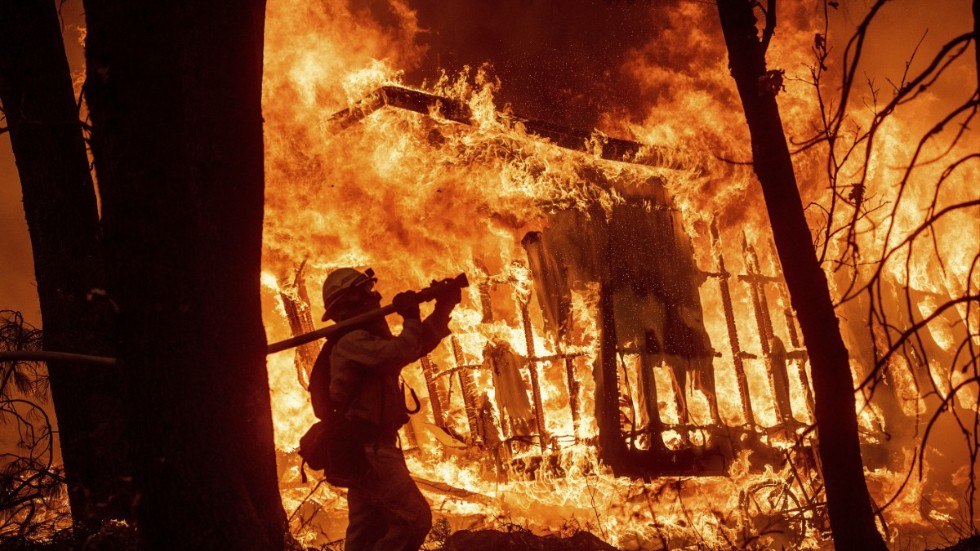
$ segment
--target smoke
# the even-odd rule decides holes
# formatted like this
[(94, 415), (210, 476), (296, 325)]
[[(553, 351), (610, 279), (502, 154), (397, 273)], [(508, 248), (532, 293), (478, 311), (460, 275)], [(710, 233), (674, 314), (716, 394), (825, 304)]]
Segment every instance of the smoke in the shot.
[[(489, 64), (489, 73), (498, 78), (502, 85), (496, 97), (498, 108), (509, 104), (515, 113), (586, 131), (597, 127), (605, 114), (612, 112), (635, 120), (643, 114), (643, 95), (636, 79), (624, 69), (625, 62), (662, 30), (666, 22), (661, 13), (670, 3), (588, 0), (571, 2), (522, 0), (500, 0), (492, 2), (448, 2), (441, 0), (411, 0), (408, 6), (417, 27), (416, 43), (424, 51), (417, 66), (406, 71), (406, 82), (417, 85), (434, 81), (444, 71), (451, 74)], [(400, 3), (375, 2), (368, 2), (368, 11), (390, 29), (403, 28), (406, 22), (398, 17)]]

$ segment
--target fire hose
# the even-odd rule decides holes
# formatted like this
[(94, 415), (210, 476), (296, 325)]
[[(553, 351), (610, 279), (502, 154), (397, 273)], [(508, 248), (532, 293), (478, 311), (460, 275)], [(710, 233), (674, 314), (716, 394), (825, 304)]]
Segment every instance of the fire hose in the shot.
[[(395, 307), (390, 304), (319, 329), (268, 345), (267, 354), (273, 354), (323, 338), (327, 338), (350, 327), (390, 315), (395, 312)], [(119, 362), (116, 358), (63, 352), (19, 350), (15, 351), (0, 351), (0, 361), (68, 361), (113, 366)], [(431, 301), (449, 289), (462, 289), (470, 285), (464, 272), (459, 275), (434, 282), (425, 288), (415, 293), (419, 303)]]

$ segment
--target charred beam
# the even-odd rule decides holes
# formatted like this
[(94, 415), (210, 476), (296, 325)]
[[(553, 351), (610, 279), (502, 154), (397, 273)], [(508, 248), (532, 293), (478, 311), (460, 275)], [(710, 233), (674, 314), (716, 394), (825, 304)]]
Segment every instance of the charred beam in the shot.
[(743, 231), (742, 236), (742, 251), (745, 257), (748, 274), (738, 278), (747, 282), (752, 293), (752, 303), (755, 307), (756, 322), (759, 327), (759, 337), (762, 341), (762, 354), (769, 356), (769, 339), (773, 337), (772, 326), (772, 319), (769, 315), (769, 303), (766, 299), (766, 290), (765, 285), (771, 278), (764, 276), (759, 269), (759, 258), (755, 252), (755, 248), (749, 245), (748, 239)]
[(488, 324), (494, 321), (492, 306), (491, 293), (492, 287), (490, 283), (485, 281), (478, 284), (478, 289), (482, 313), (481, 323)]
[(436, 380), (434, 368), (428, 355), (421, 357), (420, 361), (430, 400), (430, 406), (433, 414), (434, 424), (440, 427), (445, 427), (445, 421), (443, 405), (447, 401), (441, 388)]
[[(296, 280), (291, 288), (280, 290), (280, 296), (290, 328), (292, 336), (296, 337), (315, 330), (311, 313), (309, 299), (305, 292), (305, 287), (302, 283), (302, 279), (298, 272)], [(298, 379), (301, 385), (305, 390), (309, 385), (309, 376), (319, 351), (319, 346), (312, 342), (298, 346), (296, 350), (295, 361)]]
[[(562, 148), (594, 154), (605, 160), (676, 169), (690, 169), (692, 164), (681, 158), (680, 152), (664, 146), (652, 146), (633, 141), (608, 137), (597, 132), (572, 129), (538, 120), (502, 113), (496, 113), (500, 120), (509, 125), (521, 125), (527, 133), (546, 140)], [(366, 96), (355, 105), (337, 112), (330, 119), (341, 130), (348, 128), (379, 109), (390, 106), (469, 125), (474, 124), (472, 111), (464, 101), (398, 86), (388, 85), (379, 88)]]
[(546, 451), (548, 437), (545, 426), (543, 405), (537, 368), (537, 362), (533, 360), (536, 355), (533, 335), (527, 302), (521, 303), (521, 313), (526, 342), (528, 359), (527, 365), (530, 375), (533, 397), (535, 418), (539, 436), (541, 451)]
[(500, 434), (498, 422), (489, 398), (485, 391), (480, 397), (480, 408), (478, 414), (480, 425), (480, 435), (486, 449), (488, 449), (493, 460), (494, 472), (498, 481), (506, 481), (508, 477), (502, 452), (503, 448), (499, 435)]
[(716, 267), (719, 276), (718, 280), (726, 323), (742, 408), (743, 416), (747, 424), (754, 425), (755, 420), (751, 405), (751, 400), (743, 360), (743, 353), (740, 348), (739, 338), (736, 325), (729, 282), (730, 274), (727, 272), (722, 254), (719, 233), (716, 223), (713, 219), (710, 228), (710, 232)]
[(757, 256), (754, 248), (749, 245), (744, 232), (742, 238), (742, 247), (748, 273), (745, 279), (749, 286), (758, 331), (760, 340), (760, 344), (777, 417), (781, 422), (786, 423), (792, 419), (792, 415), (788, 390), (788, 378), (786, 374), (785, 357), (785, 351), (781, 344), (778, 345), (779, 354), (774, 354), (773, 346), (774, 335), (766, 297), (764, 279), (759, 269)]
[(578, 442), (579, 436), (580, 418), (578, 396), (578, 392), (579, 384), (575, 376), (575, 370), (574, 361), (571, 356), (565, 356), (564, 360), (567, 384), (568, 386), (569, 406), (572, 418), (575, 441)]
[[(463, 399), (472, 441), (475, 443), (481, 442), (481, 431), (475, 387), (471, 375), (467, 369), (459, 369), (458, 374), (460, 382)], [(451, 344), (455, 360), (459, 366), (464, 365), (464, 359), (461, 347), (456, 336), (451, 336)]]
[[(619, 397), (617, 347), (617, 340), (612, 293), (606, 283), (600, 287), (598, 306), (600, 337), (600, 352), (595, 371), (596, 386), (595, 413), (599, 431), (598, 441), (600, 459), (611, 467), (617, 476), (623, 476), (631, 471), (628, 459), (626, 444), (622, 437), (619, 415)], [(656, 433), (652, 437), (660, 438), (660, 434)]]

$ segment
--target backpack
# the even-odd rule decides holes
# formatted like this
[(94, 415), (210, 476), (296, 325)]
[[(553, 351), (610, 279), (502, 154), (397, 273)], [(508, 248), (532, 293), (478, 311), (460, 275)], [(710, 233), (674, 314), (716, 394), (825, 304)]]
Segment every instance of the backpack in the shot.
[(306, 483), (305, 464), (315, 470), (323, 470), (326, 481), (334, 486), (346, 488), (360, 480), (368, 473), (369, 468), (364, 450), (365, 437), (367, 433), (361, 425), (365, 423), (350, 419), (346, 415), (348, 405), (335, 403), (329, 396), (330, 370), (330, 355), (335, 341), (328, 341), (316, 360), (310, 379), (311, 399), (315, 413), (321, 420), (313, 425), (301, 438), (298, 452), (303, 461), (300, 469), (302, 481)]

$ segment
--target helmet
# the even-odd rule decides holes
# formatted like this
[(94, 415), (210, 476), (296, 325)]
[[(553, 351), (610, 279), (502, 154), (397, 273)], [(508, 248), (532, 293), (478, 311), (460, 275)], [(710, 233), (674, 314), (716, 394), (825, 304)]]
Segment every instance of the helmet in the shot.
[(363, 273), (355, 269), (346, 267), (337, 269), (329, 273), (323, 284), (323, 301), (326, 312), (321, 320), (326, 322), (331, 316), (331, 308), (353, 289), (378, 281), (371, 268), (366, 269)]

